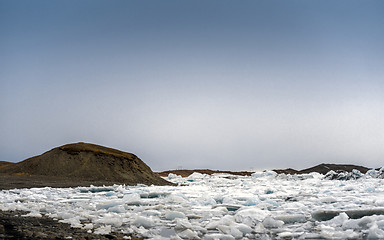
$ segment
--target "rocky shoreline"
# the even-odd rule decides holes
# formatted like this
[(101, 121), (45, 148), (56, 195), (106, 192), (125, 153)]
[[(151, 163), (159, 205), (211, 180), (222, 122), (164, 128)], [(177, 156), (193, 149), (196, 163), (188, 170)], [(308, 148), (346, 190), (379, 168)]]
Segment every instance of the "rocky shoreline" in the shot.
[(46, 240), (61, 239), (70, 239), (83, 240), (98, 239), (102, 240), (111, 239), (144, 239), (133, 236), (129, 236), (126, 234), (112, 232), (111, 234), (103, 235), (99, 235), (87, 232), (87, 230), (78, 228), (71, 228), (70, 224), (60, 222), (44, 216), (40, 217), (22, 217), (28, 212), (18, 211), (0, 211), (0, 239), (24, 240), (31, 239), (42, 239)]

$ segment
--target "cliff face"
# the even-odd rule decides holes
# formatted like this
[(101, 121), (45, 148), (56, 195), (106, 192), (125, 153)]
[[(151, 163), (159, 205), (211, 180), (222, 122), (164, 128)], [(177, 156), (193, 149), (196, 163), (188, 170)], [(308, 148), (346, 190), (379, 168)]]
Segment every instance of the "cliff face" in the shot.
[(109, 183), (113, 182), (118, 184), (135, 185), (139, 183), (145, 184), (166, 185), (171, 184), (161, 178), (156, 174), (141, 160), (137, 156), (133, 154), (93, 144), (85, 143), (74, 143), (55, 148), (41, 155), (30, 158), (15, 164), (5, 166), (0, 168), (0, 172), (12, 175), (35, 175), (56, 177), (92, 181), (105, 181)]

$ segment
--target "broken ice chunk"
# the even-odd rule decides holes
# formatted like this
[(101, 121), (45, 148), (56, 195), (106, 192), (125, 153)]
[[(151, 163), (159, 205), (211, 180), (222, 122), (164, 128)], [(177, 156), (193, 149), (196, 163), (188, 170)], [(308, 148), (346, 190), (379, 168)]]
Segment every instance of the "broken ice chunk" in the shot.
[(180, 233), (178, 233), (179, 236), (184, 239), (200, 239), (196, 232), (193, 231), (189, 229), (187, 229), (185, 230)]
[(326, 221), (331, 219), (335, 217), (341, 213), (341, 212), (345, 212), (350, 218), (355, 219), (361, 218), (365, 216), (378, 215), (384, 215), (384, 208), (377, 208), (379, 209), (352, 210), (343, 211), (341, 210), (319, 210), (312, 213), (312, 218), (318, 221)]
[(165, 214), (165, 218), (168, 220), (173, 220), (177, 218), (186, 218), (185, 214), (181, 212), (177, 211), (167, 211)]
[(138, 216), (133, 222), (133, 225), (140, 226), (141, 226), (148, 229), (149, 228), (154, 227), (155, 225), (154, 221), (150, 218), (147, 218), (142, 216)]
[(263, 223), (262, 221), (264, 227), (269, 228), (278, 228), (284, 225), (284, 222), (280, 220), (277, 220), (269, 216), (267, 216), (263, 221)]

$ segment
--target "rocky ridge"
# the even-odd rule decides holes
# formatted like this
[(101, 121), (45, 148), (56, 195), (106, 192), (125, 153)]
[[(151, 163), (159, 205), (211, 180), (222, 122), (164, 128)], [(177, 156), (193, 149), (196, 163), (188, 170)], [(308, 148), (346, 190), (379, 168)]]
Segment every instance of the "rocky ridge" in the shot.
[(366, 167), (362, 166), (347, 164), (329, 164), (321, 163), (323, 164), (316, 165), (316, 166), (301, 170), (296, 170), (291, 168), (285, 169), (276, 169), (272, 170), (279, 174), (281, 173), (290, 174), (304, 174), (308, 173), (315, 172), (322, 174), (326, 174), (330, 171), (335, 171), (335, 172), (339, 171), (348, 172), (352, 172), (354, 168), (355, 169), (363, 173), (365, 173), (370, 169)]
[[(361, 173), (365, 173), (370, 169), (366, 167), (362, 166), (346, 164), (327, 164), (323, 163), (313, 167), (301, 170), (296, 170), (291, 168), (283, 169), (275, 169), (271, 170), (279, 174), (288, 174), (292, 175), (297, 174), (305, 174), (315, 172), (322, 174), (326, 174), (331, 171), (338, 172), (352, 172), (354, 169), (360, 171)], [(196, 172), (204, 174), (209, 174), (209, 175), (217, 173), (222, 173), (235, 175), (246, 176), (251, 176), (253, 172), (251, 171), (226, 171), (218, 170), (202, 169), (188, 170), (184, 169), (180, 170), (171, 170), (160, 172), (158, 172), (159, 175), (165, 177), (170, 173), (182, 176), (183, 177), (187, 177), (193, 173)]]

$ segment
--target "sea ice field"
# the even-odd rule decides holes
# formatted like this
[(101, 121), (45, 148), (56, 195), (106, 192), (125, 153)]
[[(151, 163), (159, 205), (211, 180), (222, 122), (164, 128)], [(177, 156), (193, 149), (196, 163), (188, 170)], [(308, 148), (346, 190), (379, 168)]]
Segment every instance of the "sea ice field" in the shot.
[(366, 175), (355, 172), (357, 179), (347, 180), (330, 180), (323, 175), (316, 173), (297, 175), (278, 175), (274, 172), (256, 172), (249, 176), (238, 176), (225, 174), (208, 175), (195, 173), (185, 178), (170, 173), (166, 179), (179, 185), (177, 186), (129, 186), (119, 185), (99, 187), (94, 186), (71, 188), (39, 188), (4, 190), (0, 191), (0, 209), (4, 211), (21, 210), (28, 212), (25, 216), (40, 217), (44, 215), (69, 224), (73, 227), (86, 229), (97, 234), (108, 234), (112, 231), (125, 233), (128, 240), (132, 235), (150, 239), (304, 239), (375, 239), (384, 238), (384, 180), (379, 176), (383, 171), (370, 170)]

